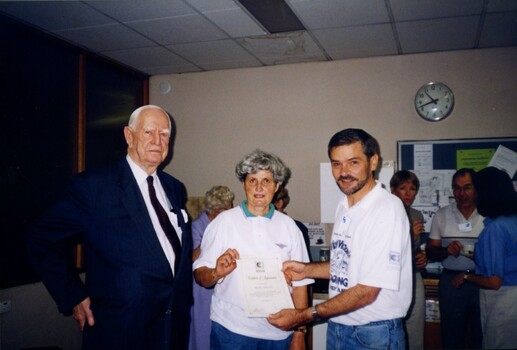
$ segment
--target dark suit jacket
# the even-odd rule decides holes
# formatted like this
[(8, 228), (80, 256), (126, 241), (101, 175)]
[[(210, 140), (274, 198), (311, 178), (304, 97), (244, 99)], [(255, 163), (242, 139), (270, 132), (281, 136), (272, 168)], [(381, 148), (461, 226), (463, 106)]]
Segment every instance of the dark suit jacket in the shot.
[[(96, 324), (92, 327), (86, 327), (83, 336), (83, 349), (187, 349), (189, 334), (190, 307), (192, 303), (192, 264), (191, 260), (192, 242), (190, 226), (185, 223), (179, 209), (184, 207), (186, 193), (183, 184), (168, 174), (159, 171), (158, 175), (169, 200), (177, 212), (178, 222), (182, 232), (182, 255), (177, 275), (173, 277), (172, 271), (158, 240), (143, 198), (127, 161), (123, 159), (118, 163), (95, 172), (85, 172), (77, 175), (63, 197), (36, 223), (27, 236), (27, 244), (34, 268), (38, 272), (61, 312), (67, 315), (72, 313), (74, 307), (89, 295)], [(77, 243), (84, 243), (86, 279), (84, 285), (69, 259), (71, 247)]]

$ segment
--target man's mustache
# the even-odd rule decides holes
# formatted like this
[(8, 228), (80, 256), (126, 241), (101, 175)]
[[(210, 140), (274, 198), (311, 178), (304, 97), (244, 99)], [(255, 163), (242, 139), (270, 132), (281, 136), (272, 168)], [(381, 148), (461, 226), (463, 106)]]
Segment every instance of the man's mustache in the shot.
[(340, 176), (338, 179), (338, 181), (345, 180), (355, 180), (357, 181), (358, 179), (350, 175), (345, 175), (347, 176)]

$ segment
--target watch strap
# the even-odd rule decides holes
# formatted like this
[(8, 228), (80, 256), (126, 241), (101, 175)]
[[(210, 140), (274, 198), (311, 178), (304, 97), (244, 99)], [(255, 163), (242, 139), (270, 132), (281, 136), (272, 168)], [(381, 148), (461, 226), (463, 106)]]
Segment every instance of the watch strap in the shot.
[(293, 331), (298, 332), (300, 332), (306, 334), (307, 332), (307, 327), (305, 326), (301, 326), (297, 328)]
[(315, 322), (319, 320), (320, 320), (321, 317), (320, 316), (316, 308), (316, 306), (313, 306), (311, 312), (312, 317), (312, 321)]

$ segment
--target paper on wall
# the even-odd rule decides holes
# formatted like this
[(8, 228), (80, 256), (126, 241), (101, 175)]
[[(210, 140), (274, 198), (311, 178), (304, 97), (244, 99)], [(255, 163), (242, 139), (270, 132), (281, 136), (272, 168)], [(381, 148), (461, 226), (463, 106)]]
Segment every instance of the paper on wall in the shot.
[(492, 166), (507, 172), (512, 179), (517, 170), (517, 153), (506, 147), (500, 144), (494, 155), (487, 166)]

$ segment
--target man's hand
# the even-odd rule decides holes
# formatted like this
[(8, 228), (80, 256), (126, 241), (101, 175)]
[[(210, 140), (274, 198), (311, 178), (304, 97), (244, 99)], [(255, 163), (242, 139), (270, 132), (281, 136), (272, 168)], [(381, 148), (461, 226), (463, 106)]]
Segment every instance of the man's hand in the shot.
[(284, 273), (284, 275), (288, 284), (292, 286), (292, 281), (298, 281), (303, 279), (306, 277), (305, 273), (305, 269), (306, 265), (303, 263), (296, 261), (284, 261), (282, 270)]
[(448, 255), (455, 256), (453, 257), (457, 257), (459, 256), (463, 246), (462, 245), (459, 241), (455, 240), (448, 245), (447, 249)]
[(464, 272), (459, 272), (461, 273), (456, 274), (453, 278), (451, 282), (452, 285), (457, 288), (460, 288), (463, 284), (465, 282), (464, 277)]
[(73, 317), (77, 322), (79, 326), (81, 331), (83, 331), (86, 321), (87, 320), (89, 326), (94, 326), (95, 322), (94, 318), (93, 313), (90, 309), (90, 304), (91, 302), (89, 297), (85, 298), (80, 304), (76, 305), (73, 310)]
[(281, 329), (285, 331), (290, 330), (297, 326), (306, 323), (311, 319), (308, 317), (306, 317), (309, 309), (284, 309), (271, 315), (267, 318), (268, 322), (276, 327)]

